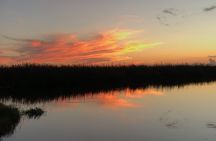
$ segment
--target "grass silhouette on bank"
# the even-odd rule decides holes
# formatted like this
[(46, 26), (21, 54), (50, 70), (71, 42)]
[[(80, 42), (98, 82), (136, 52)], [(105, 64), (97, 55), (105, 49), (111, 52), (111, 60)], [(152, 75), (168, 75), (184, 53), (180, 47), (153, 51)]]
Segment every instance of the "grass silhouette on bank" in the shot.
[(21, 111), (17, 108), (12, 106), (8, 106), (0, 103), (0, 141), (4, 137), (8, 137), (13, 134), (23, 115), (30, 119), (38, 119), (46, 112), (39, 108), (34, 108), (23, 111)]
[(14, 107), (10, 106), (7, 106), (0, 103), (0, 141), (2, 137), (8, 136), (12, 134), (13, 134), (14, 131), (16, 127), (20, 121), (20, 114), (18, 109)]
[(152, 87), (162, 87), (183, 86), (188, 84), (199, 83), (206, 83), (216, 81), (216, 66), (200, 65), (164, 65), (146, 66), (142, 65), (138, 66), (133, 65), (129, 66), (64, 66), (42, 65), (34, 65), (29, 64), (25, 65), (3, 66), (0, 67), (0, 90), (3, 92), (0, 94), (0, 98), (13, 98), (20, 99), (25, 98), (33, 101), (35, 100), (52, 99), (57, 97), (66, 96), (74, 96), (87, 93), (91, 93), (128, 88), (132, 89)]

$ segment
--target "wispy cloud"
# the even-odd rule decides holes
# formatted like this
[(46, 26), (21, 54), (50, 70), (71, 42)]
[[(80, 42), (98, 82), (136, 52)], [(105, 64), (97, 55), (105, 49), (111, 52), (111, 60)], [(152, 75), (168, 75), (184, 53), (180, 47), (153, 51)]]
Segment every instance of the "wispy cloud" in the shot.
[(215, 10), (216, 10), (216, 5), (212, 5), (212, 6), (204, 8), (203, 11), (205, 12), (209, 12)]
[(65, 34), (51, 35), (46, 38), (46, 40), (22, 39), (12, 38), (7, 36), (3, 36), (8, 39), (22, 42), (20, 48), (15, 50), (20, 54), (12, 59), (17, 63), (23, 62), (30, 63), (52, 63), (59, 64), (57, 63), (64, 64), (97, 64), (114, 62), (123, 61), (130, 59), (129, 53), (139, 51), (145, 48), (156, 46), (162, 43), (145, 43), (140, 41), (135, 38), (139, 31), (124, 29), (115, 29), (103, 32), (96, 35), (92, 38), (85, 40), (78, 39), (76, 35), (72, 34)]
[(162, 15), (158, 16), (157, 15), (157, 19), (159, 23), (165, 26), (169, 26), (170, 25), (167, 21), (167, 18), (164, 16), (160, 16)]
[(181, 21), (181, 19), (187, 18), (191, 18), (192, 16), (199, 15), (203, 14), (204, 11), (206, 13), (216, 10), (216, 5), (214, 5), (201, 9), (201, 11), (195, 11), (192, 13), (183, 13), (183, 11), (175, 8), (167, 8), (162, 10), (161, 13), (160, 12), (156, 18), (159, 23), (165, 26), (169, 26), (174, 25), (180, 21)]
[(184, 16), (182, 12), (182, 11), (179, 10), (175, 8), (165, 8), (167, 9), (163, 9), (159, 15), (158, 13), (158, 16), (156, 18), (159, 23), (165, 26), (169, 26), (177, 24), (179, 20), (183, 18)]
[(164, 9), (162, 12), (169, 15), (176, 16), (178, 15), (178, 10), (174, 8), (166, 8), (168, 9)]
[(36, 46), (41, 44), (46, 42), (45, 41), (30, 39), (23, 39), (11, 37), (4, 35), (2, 35), (3, 38), (16, 41), (23, 42), (27, 42), (31, 43)]

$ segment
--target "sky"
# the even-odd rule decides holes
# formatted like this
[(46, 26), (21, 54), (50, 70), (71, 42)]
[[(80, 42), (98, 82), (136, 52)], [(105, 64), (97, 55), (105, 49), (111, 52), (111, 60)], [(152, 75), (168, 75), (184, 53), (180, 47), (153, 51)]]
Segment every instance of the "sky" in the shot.
[(0, 64), (38, 63), (41, 64), (160, 64), (199, 63), (208, 63), (208, 55), (216, 55), (216, 42), (215, 38), (216, 32), (216, 0), (126, 0), (0, 0)]

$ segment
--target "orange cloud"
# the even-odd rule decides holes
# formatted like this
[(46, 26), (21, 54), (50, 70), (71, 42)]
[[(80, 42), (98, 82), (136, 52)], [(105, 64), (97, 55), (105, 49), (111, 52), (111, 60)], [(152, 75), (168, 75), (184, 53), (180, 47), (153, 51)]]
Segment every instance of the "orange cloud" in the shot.
[(0, 57), (0, 64), (10, 64), (14, 62), (13, 58), (5, 57)]
[(138, 31), (130, 30), (115, 29), (113, 30), (107, 31), (99, 34), (93, 38), (85, 40), (78, 39), (76, 35), (65, 34), (53, 35), (48, 36), (47, 41), (43, 40), (21, 39), (9, 38), (8, 36), (7, 38), (23, 42), (25, 43), (21, 44), (19, 51), (17, 50), (20, 55), (16, 57), (14, 61), (17, 63), (44, 63), (67, 64), (95, 64), (108, 63), (122, 61), (130, 59), (129, 53), (139, 51), (145, 48), (152, 47), (161, 43), (157, 43), (147, 44), (135, 39), (135, 36), (139, 33)]
[(38, 47), (42, 46), (42, 43), (39, 41), (31, 41), (31, 45), (34, 47)]

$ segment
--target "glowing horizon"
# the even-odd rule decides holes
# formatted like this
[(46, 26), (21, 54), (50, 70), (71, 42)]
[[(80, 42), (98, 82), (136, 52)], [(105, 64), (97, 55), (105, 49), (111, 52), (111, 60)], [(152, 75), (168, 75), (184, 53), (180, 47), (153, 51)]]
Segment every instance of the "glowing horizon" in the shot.
[[(8, 65), (9, 64), (31, 63), (46, 64), (162, 64), (201, 63), (208, 63), (208, 55), (216, 55), (216, 42), (215, 38), (216, 32), (214, 26), (216, 23), (215, 17), (216, 11), (216, 2), (208, 0), (183, 0), (179, 1), (167, 0), (155, 0), (151, 1), (147, 0), (134, 0), (133, 2), (129, 0), (111, 0), (107, 1), (95, 0), (85, 0), (81, 1), (73, 0), (64, 0), (60, 1), (54, 0), (40, 0), (36, 1), (30, 0), (2, 0), (0, 3), (0, 16), (2, 19), (0, 23), (0, 64)], [(80, 12), (80, 9), (85, 9), (85, 12)]]

